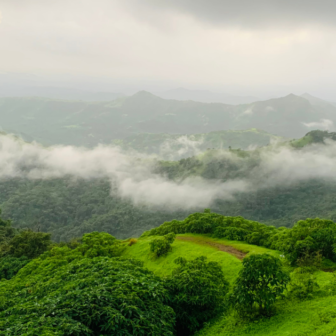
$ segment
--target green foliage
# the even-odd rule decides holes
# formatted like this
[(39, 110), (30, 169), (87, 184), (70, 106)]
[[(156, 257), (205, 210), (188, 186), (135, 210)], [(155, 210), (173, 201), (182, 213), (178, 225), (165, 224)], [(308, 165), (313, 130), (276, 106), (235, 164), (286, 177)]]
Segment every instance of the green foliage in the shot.
[(245, 241), (257, 245), (262, 245), (267, 247), (271, 244), (269, 239), (278, 231), (273, 227), (264, 225), (253, 221), (247, 220), (242, 217), (233, 217), (225, 216), (215, 213), (209, 212), (207, 208), (204, 213), (195, 213), (190, 215), (182, 221), (174, 220), (170, 222), (166, 222), (159, 227), (144, 233), (143, 236), (160, 235), (164, 235), (172, 232), (176, 234), (181, 233), (197, 233), (204, 234), (211, 233), (214, 237)]
[[(12, 226), (12, 224), (10, 220), (5, 220), (0, 217), (0, 253), (2, 253), (2, 249), (1, 246), (5, 244), (11, 239), (13, 238), (16, 233), (16, 231)], [(0, 216), (2, 212), (0, 208)]]
[[(206, 133), (196, 134), (178, 134), (156, 133), (148, 133), (138, 134), (121, 139), (114, 140), (113, 143), (127, 150), (131, 149), (140, 152), (144, 152), (148, 154), (160, 154), (165, 159), (171, 159), (175, 153), (182, 149), (185, 157), (189, 156), (194, 154), (194, 150), (187, 151), (185, 144), (178, 139), (182, 137), (198, 145), (197, 148), (202, 151), (205, 151), (210, 148), (229, 148), (229, 147), (246, 149), (252, 144), (259, 147), (262, 146), (267, 146), (272, 140), (275, 141), (283, 140), (285, 139), (257, 129), (249, 129), (247, 130), (224, 130)], [(165, 152), (165, 146), (166, 145), (167, 149)]]
[(311, 272), (311, 268), (299, 267), (292, 272), (291, 276), (291, 280), (289, 284), (288, 289), (289, 295), (300, 300), (308, 299), (313, 297), (313, 293), (319, 288), (319, 286), (316, 280), (316, 278)]
[(189, 233), (212, 234), (213, 237), (241, 241), (281, 251), (285, 254), (293, 266), (298, 262), (303, 266), (314, 265), (318, 267), (324, 257), (336, 262), (336, 225), (333, 221), (316, 218), (303, 220), (295, 224), (292, 229), (288, 229), (283, 227), (277, 228), (269, 226), (253, 221), (247, 220), (242, 217), (231, 217), (205, 211), (204, 213), (194, 213), (182, 221), (174, 220), (170, 222), (166, 222), (160, 226), (144, 233), (143, 236), (165, 235), (171, 232), (176, 234)]
[(86, 234), (81, 238), (82, 244), (77, 248), (83, 255), (83, 256), (91, 258), (100, 256), (104, 256), (113, 257), (120, 256), (123, 251), (124, 247), (116, 238), (109, 234), (104, 232), (91, 232), (93, 233)]
[(336, 224), (330, 220), (324, 220), (316, 218), (317, 219), (309, 219), (296, 223), (292, 229), (287, 231), (278, 242), (276, 245), (281, 251), (285, 252), (287, 257), (292, 262), (290, 263), (295, 264), (297, 260), (302, 259), (303, 257), (307, 258), (306, 254), (313, 256), (320, 252), (323, 257), (336, 262), (336, 255), (335, 251), (336, 241)]
[(166, 254), (170, 251), (172, 250), (171, 244), (174, 242), (175, 238), (175, 233), (170, 233), (166, 235), (153, 240), (150, 243), (150, 250), (158, 257), (159, 257)]
[(36, 232), (29, 230), (25, 230), (16, 235), (9, 241), (6, 254), (18, 258), (25, 256), (29, 258), (35, 258), (43, 253), (48, 250), (49, 246), (51, 245), (51, 241), (50, 234), (40, 232)]
[(18, 258), (17, 257), (5, 256), (7, 257), (2, 257), (0, 260), (0, 279), (4, 279), (8, 280), (15, 276), (18, 272), (23, 267), (30, 262), (30, 259), (25, 256), (22, 256)]
[(225, 295), (227, 294), (229, 285), (225, 278), (222, 270), (220, 266), (217, 262), (208, 262), (206, 257), (199, 257), (193, 260), (187, 260), (180, 257), (174, 261), (180, 266), (173, 270), (172, 275), (166, 279), (166, 287), (170, 293), (169, 300), (170, 304), (173, 308), (176, 314), (177, 324), (176, 326), (178, 335), (187, 335), (192, 333), (201, 327), (203, 323), (215, 316), (222, 310), (225, 302)]
[(162, 335), (173, 336), (175, 315), (172, 309), (163, 303), (169, 298), (161, 280), (145, 269), (137, 262), (115, 258), (100, 257), (94, 258), (81, 258), (69, 262), (66, 255), (73, 252), (69, 250), (63, 256), (59, 254), (50, 257), (35, 259), (22, 269), (15, 278), (7, 282), (0, 283), (0, 334), (5, 335), (76, 335), (80, 336), (85, 335)]
[[(51, 233), (52, 240), (57, 242), (66, 241), (83, 236), (83, 234), (98, 231), (106, 232), (120, 239), (126, 239), (131, 236), (135, 237), (140, 236), (142, 232), (157, 226), (168, 220), (177, 219), (182, 219), (190, 213), (178, 210), (172, 212), (164, 209), (154, 209), (144, 206), (136, 206), (130, 201), (120, 198), (112, 188), (109, 179), (94, 179), (90, 180), (66, 178), (61, 179), (41, 180), (13, 179), (0, 182), (0, 203), (3, 210), (3, 217), (12, 219), (13, 226), (18, 229), (24, 229), (29, 228), (36, 231), (38, 224), (40, 231)], [(15, 230), (6, 228), (6, 232)], [(0, 228), (0, 240), (1, 238), (1, 226)]]
[(234, 287), (232, 297), (232, 302), (238, 313), (244, 317), (251, 318), (260, 315), (270, 315), (273, 311), (274, 304), (277, 298), (283, 294), (289, 280), (289, 276), (282, 269), (282, 265), (279, 259), (273, 256), (266, 254), (253, 254), (250, 256), (243, 259), (243, 268), (240, 272)]

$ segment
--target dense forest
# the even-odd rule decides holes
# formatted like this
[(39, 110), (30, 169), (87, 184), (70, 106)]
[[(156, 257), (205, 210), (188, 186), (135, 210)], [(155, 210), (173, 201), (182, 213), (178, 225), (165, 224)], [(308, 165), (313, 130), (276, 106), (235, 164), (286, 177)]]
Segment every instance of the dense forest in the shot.
[[(54, 241), (67, 240), (94, 231), (105, 231), (121, 239), (133, 236), (138, 236), (144, 231), (173, 219), (181, 219), (199, 209), (135, 204), (129, 199), (121, 198), (116, 187), (108, 178), (83, 179), (69, 176), (61, 178), (41, 179), (15, 178), (0, 180), (0, 203), (4, 216), (12, 219), (15, 227), (36, 229), (51, 233)], [(216, 199), (212, 206), (213, 210), (221, 214), (231, 216), (241, 216), (267, 224), (290, 227), (298, 220), (316, 216), (336, 220), (335, 197), (336, 184), (333, 180), (320, 178), (298, 181), (289, 185), (278, 185), (260, 189), (255, 188), (247, 193), (236, 193), (233, 200)], [(261, 158), (260, 154), (268, 148), (262, 150), (246, 151), (235, 149), (224, 151), (210, 149), (201, 155), (177, 161), (153, 161), (154, 173), (177, 183), (189, 177), (201, 177), (206, 181), (226, 181), (250, 177), (251, 181), (257, 185), (264, 177), (257, 174)], [(315, 131), (300, 139), (289, 143), (299, 151), (303, 146), (323, 142), (327, 138), (333, 139), (333, 133)]]

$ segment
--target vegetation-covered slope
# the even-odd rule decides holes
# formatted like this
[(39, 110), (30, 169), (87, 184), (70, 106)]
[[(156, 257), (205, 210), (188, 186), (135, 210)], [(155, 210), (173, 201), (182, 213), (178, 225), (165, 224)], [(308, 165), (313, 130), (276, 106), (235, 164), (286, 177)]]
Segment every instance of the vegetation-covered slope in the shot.
[(228, 147), (245, 149), (266, 146), (272, 143), (283, 141), (286, 139), (255, 129), (248, 129), (250, 130), (234, 131), (230, 130), (213, 132), (200, 134), (185, 135), (181, 134), (161, 134), (145, 133), (127, 137), (124, 139), (114, 140), (112, 143), (117, 145), (126, 150), (131, 149), (142, 153), (153, 154), (158, 154), (162, 158), (168, 159), (181, 158), (186, 158), (211, 148), (222, 149), (228, 149)]
[(261, 129), (275, 135), (296, 138), (304, 135), (309, 129), (309, 123), (320, 123), (322, 119), (336, 123), (335, 116), (336, 108), (326, 109), (318, 105), (312, 105), (307, 99), (293, 95), (281, 98), (235, 106), (216, 103), (209, 104), (189, 101), (166, 100), (155, 96), (147, 92), (139, 92), (133, 96), (120, 98), (110, 102), (92, 102), (55, 100), (44, 98), (0, 98), (0, 126), (6, 131), (18, 134), (24, 134), (44, 144), (61, 144), (83, 146), (93, 146), (101, 143), (106, 144), (115, 139), (123, 139), (128, 136), (145, 133), (196, 134), (226, 130)]
[[(167, 220), (180, 219), (204, 206), (201, 201), (197, 209), (172, 207), (156, 207), (148, 205), (136, 205), (126, 198), (121, 198), (116, 189), (112, 187), (109, 178), (83, 179), (68, 177), (61, 178), (41, 179), (14, 178), (0, 180), (0, 203), (5, 217), (12, 219), (15, 227), (39, 229), (52, 234), (54, 241), (67, 240), (92, 231), (105, 231), (119, 238), (126, 238), (132, 236), (140, 236), (142, 232), (158, 225)], [(235, 198), (230, 200), (217, 199), (212, 206), (213, 211), (230, 216), (239, 216), (269, 224), (289, 227), (299, 220), (309, 217), (317, 217), (336, 219), (335, 200), (336, 183), (332, 180), (316, 179), (309, 179), (294, 182), (289, 185), (278, 185), (252, 189), (248, 192), (236, 193)], [(153, 168), (155, 173), (177, 183), (189, 177), (200, 177), (207, 181), (227, 181), (248, 178), (252, 180), (257, 176), (256, 185), (265, 177), (262, 173), (258, 175), (261, 158), (260, 154), (265, 150), (246, 151), (233, 149), (229, 151), (209, 150), (200, 155), (177, 161), (153, 161)], [(326, 137), (331, 139), (334, 133), (311, 132), (305, 138), (291, 143), (296, 147), (298, 143), (315, 143)]]
[[(56, 244), (50, 241), (50, 235), (38, 232), (11, 230), (10, 222), (0, 219), (0, 276), (1, 280), (0, 331), (2, 335), (46, 335), (132, 335), (171, 336), (200, 335), (204, 336), (223, 335), (315, 335), (324, 336), (336, 334), (336, 316), (334, 302), (336, 291), (336, 279), (333, 273), (322, 271), (328, 266), (330, 271), (336, 270), (336, 253), (330, 249), (336, 242), (336, 224), (332, 221), (317, 219), (299, 222), (291, 229), (270, 227), (238, 217), (227, 217), (212, 213), (207, 209), (202, 213), (195, 213), (181, 221), (166, 222), (159, 227), (146, 232), (137, 240), (118, 241), (107, 233), (93, 232), (69, 243)], [(250, 301), (246, 302), (252, 311), (242, 314), (237, 306), (237, 299), (245, 290), (236, 291), (243, 274), (256, 286)], [(151, 249), (152, 242), (165, 236), (169, 232), (174, 236), (170, 249), (158, 258)], [(271, 289), (281, 280), (278, 276), (284, 276), (283, 290), (274, 296)], [(273, 294), (271, 309), (265, 310), (258, 298), (265, 304)], [(21, 261), (20, 267), (12, 261)], [(262, 285), (268, 281), (274, 285)]]

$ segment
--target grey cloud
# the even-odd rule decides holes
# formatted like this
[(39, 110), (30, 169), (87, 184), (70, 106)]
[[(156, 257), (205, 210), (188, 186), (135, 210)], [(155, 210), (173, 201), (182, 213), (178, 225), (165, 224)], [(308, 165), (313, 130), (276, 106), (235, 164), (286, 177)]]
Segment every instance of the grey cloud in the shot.
[(140, 16), (145, 14), (140, 10), (145, 6), (151, 10), (155, 10), (157, 14), (167, 11), (178, 12), (192, 16), (198, 19), (212, 24), (229, 25), (251, 28), (260, 28), (266, 26), (298, 26), (308, 24), (334, 25), (336, 17), (336, 2), (331, 0), (323, 0), (319, 1), (313, 0), (253, 0), (237, 0), (235, 1), (227, 0), (144, 0), (140, 1), (136, 0), (125, 0), (125, 4), (130, 4), (135, 9)]

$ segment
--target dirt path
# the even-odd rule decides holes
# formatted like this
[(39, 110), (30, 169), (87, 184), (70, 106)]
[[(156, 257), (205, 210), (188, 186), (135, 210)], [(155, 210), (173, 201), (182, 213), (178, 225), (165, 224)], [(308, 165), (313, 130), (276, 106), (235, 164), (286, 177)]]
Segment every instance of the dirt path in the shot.
[(197, 239), (197, 237), (179, 236), (177, 236), (176, 239), (184, 241), (190, 241), (204, 245), (209, 245), (216, 248), (221, 251), (226, 252), (236, 257), (241, 260), (247, 255), (243, 252), (238, 250), (231, 246), (221, 244), (216, 242), (204, 240)]

